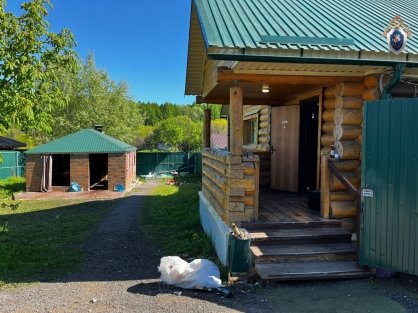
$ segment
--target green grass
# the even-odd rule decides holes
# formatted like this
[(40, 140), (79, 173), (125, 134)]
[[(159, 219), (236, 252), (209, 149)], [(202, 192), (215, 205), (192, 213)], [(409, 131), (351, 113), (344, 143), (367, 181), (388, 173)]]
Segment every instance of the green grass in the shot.
[(165, 255), (174, 255), (182, 257), (185, 259), (206, 258), (217, 262), (217, 258), (209, 237), (203, 231), (201, 227), (199, 215), (199, 206), (198, 193), (201, 189), (201, 177), (181, 177), (176, 180), (185, 184), (172, 186), (166, 185), (162, 185), (153, 190), (151, 196), (145, 198), (144, 213), (142, 217), (142, 224), (146, 225), (146, 230), (157, 243), (163, 251)]
[[(52, 280), (59, 278), (76, 269), (81, 262), (83, 254), (81, 244), (115, 204), (115, 201), (103, 201), (85, 202), (64, 200), (44, 201), (22, 201), (17, 210), (13, 212), (7, 207), (0, 207), (0, 219), (4, 227), (0, 233), (0, 288), (9, 288), (20, 284)], [(4, 221), (8, 221), (6, 227)]]

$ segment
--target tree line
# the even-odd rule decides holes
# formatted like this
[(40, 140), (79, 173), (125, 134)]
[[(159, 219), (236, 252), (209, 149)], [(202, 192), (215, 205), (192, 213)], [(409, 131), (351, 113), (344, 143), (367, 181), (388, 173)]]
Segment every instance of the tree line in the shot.
[(226, 131), (226, 121), (220, 119), (220, 105), (189, 105), (146, 103), (135, 101), (130, 95), (127, 83), (113, 81), (105, 71), (96, 67), (93, 55), (89, 55), (85, 61), (81, 60), (75, 50), (75, 39), (70, 30), (65, 29), (58, 33), (51, 32), (46, 18), (51, 5), (48, 0), (33, 0), (22, 4), (23, 13), (20, 17), (5, 11), (5, 0), (0, 1), (0, 134), (34, 145), (47, 142), (84, 128), (92, 128), (96, 124), (103, 125), (107, 134), (143, 149), (153, 150), (162, 147), (174, 151), (190, 151), (201, 150), (203, 110), (208, 107), (212, 110), (213, 126), (215, 132)]

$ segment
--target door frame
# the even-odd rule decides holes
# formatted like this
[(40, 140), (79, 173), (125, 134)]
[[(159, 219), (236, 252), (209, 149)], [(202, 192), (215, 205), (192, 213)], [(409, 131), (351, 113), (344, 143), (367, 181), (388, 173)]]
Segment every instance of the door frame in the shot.
[(316, 190), (320, 190), (320, 186), (321, 168), (321, 146), (322, 124), (323, 102), (324, 101), (323, 92), (324, 88), (323, 87), (316, 89), (311, 91), (300, 94), (291, 99), (287, 101), (283, 104), (284, 106), (293, 105), (298, 105), (300, 106), (302, 102), (314, 98), (318, 97), (318, 122), (317, 157), (317, 169), (316, 186)]

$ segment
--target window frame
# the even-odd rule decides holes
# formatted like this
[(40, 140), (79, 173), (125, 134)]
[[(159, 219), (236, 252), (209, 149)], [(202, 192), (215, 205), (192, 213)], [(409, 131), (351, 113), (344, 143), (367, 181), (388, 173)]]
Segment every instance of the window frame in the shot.
[[(258, 111), (256, 112), (250, 112), (245, 115), (244, 114), (243, 123), (243, 143), (244, 147), (253, 147), (255, 148), (258, 144), (258, 134), (259, 116)], [(248, 130), (249, 126), (251, 129), (250, 133)]]

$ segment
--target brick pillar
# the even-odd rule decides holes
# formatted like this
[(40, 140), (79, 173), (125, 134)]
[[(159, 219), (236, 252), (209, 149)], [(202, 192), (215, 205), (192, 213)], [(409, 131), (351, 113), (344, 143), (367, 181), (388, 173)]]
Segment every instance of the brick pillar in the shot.
[(126, 164), (127, 154), (109, 154), (108, 157), (108, 189), (112, 191), (117, 184), (122, 184), (127, 188), (126, 182), (127, 184), (126, 175), (127, 168)]
[(31, 192), (39, 192), (41, 187), (42, 175), (42, 166), (41, 155), (39, 154), (27, 154), (26, 157), (26, 167), (25, 171), (26, 181), (26, 191)]
[(70, 154), (70, 182), (77, 182), (80, 186), (82, 188), (87, 191), (90, 185), (89, 160), (89, 154)]

